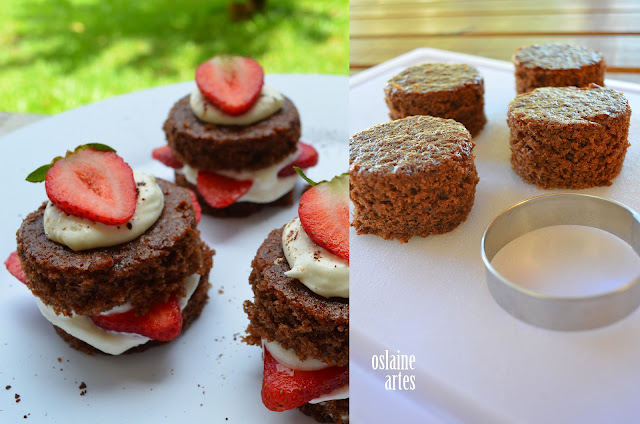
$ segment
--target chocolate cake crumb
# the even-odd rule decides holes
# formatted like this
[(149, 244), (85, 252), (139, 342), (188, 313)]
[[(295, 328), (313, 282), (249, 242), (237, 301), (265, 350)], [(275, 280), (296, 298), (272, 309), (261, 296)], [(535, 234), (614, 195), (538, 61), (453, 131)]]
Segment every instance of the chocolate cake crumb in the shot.
[(131, 222), (127, 222), (126, 225), (129, 230), (133, 229), (132, 228), (132, 226)]
[(11, 388), (10, 384), (9, 386), (8, 384), (5, 388), (6, 390), (10, 390)]

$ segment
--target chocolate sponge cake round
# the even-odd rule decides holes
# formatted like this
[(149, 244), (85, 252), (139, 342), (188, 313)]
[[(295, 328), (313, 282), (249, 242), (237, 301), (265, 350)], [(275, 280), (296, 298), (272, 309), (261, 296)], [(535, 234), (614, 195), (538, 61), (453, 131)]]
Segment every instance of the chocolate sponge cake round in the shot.
[(604, 86), (604, 80), (606, 65), (601, 53), (581, 46), (559, 43), (552, 43), (548, 44), (538, 44), (519, 48), (512, 57), (515, 68), (516, 90), (518, 94), (530, 91), (539, 87), (556, 87), (569, 86), (584, 87), (592, 83)]
[(463, 125), (453, 120), (427, 116), (414, 116), (381, 124), (355, 134), (350, 140), (350, 196), (354, 206), (352, 224), (359, 234), (373, 234), (388, 239), (396, 239), (406, 243), (413, 235), (422, 237), (450, 232), (465, 220), (474, 202), (476, 186), (479, 180), (474, 162), (473, 143), (470, 135)]
[(385, 88), (385, 98), (391, 119), (398, 119), (414, 115), (428, 115), (456, 120), (464, 125), (473, 136), (477, 135), (486, 123), (486, 117), (484, 113), (484, 82), (482, 77), (475, 67), (465, 64), (433, 63), (427, 63), (409, 67), (389, 80)]
[(189, 94), (179, 100), (171, 109), (163, 127), (168, 144), (179, 160), (195, 168), (206, 170), (226, 169), (233, 170), (253, 170), (267, 167), (276, 163), (294, 152), (301, 134), (301, 126), (298, 112), (291, 100), (285, 97), (281, 109), (266, 119), (249, 126), (211, 124), (198, 119), (191, 110)]
[(510, 129), (511, 162), (514, 170), (524, 181), (544, 189), (557, 188), (570, 188), (575, 189), (611, 185), (613, 179), (620, 173), (629, 144), (628, 139), (631, 110), (626, 98), (617, 91), (592, 84), (585, 88), (567, 87), (543, 87), (517, 96), (510, 102), (507, 121)]
[(285, 348), (295, 350), (300, 359), (313, 358), (333, 366), (347, 366), (349, 359), (349, 300), (341, 298), (326, 298), (313, 292), (300, 282), (283, 274), (290, 269), (282, 247), (282, 228), (271, 232), (258, 250), (252, 264), (253, 269), (249, 279), (254, 295), (254, 301), (245, 301), (244, 306), (250, 320), (246, 340), (249, 344), (262, 345), (262, 339), (279, 342)]
[(33, 293), (57, 312), (67, 315), (73, 314), (91, 315), (100, 313), (127, 302), (143, 313), (153, 304), (166, 301), (171, 293), (182, 290), (184, 278), (195, 273), (205, 275), (211, 266), (212, 252), (200, 238), (195, 215), (188, 191), (165, 181), (156, 179), (164, 195), (164, 207), (160, 216), (153, 226), (139, 237), (127, 243), (77, 252), (48, 238), (43, 225), (45, 204), (26, 218), (17, 233), (17, 252)]

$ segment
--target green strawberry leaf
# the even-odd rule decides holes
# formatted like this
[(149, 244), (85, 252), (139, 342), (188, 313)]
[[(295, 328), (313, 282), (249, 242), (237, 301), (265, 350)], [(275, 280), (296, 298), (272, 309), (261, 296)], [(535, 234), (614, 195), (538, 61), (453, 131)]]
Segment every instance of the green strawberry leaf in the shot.
[[(50, 163), (42, 166), (33, 171), (26, 177), (26, 181), (35, 183), (44, 182), (48, 171), (53, 165), (57, 161), (64, 158), (59, 156), (53, 159)], [(84, 149), (88, 148), (92, 148), (101, 151), (107, 151), (116, 152), (116, 150), (107, 145), (99, 143), (87, 143), (89, 144), (80, 145), (75, 148), (73, 152), (67, 151), (65, 157), (69, 155)]]

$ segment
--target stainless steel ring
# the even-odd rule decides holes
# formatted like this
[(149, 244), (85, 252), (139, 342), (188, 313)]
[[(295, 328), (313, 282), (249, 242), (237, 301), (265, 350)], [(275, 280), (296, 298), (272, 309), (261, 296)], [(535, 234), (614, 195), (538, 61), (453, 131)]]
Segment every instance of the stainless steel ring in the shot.
[(596, 196), (571, 193), (573, 194), (550, 194), (532, 198), (516, 204), (505, 210), (492, 221), (484, 232), (481, 243), (481, 252), (486, 270), (488, 287), (495, 300), (503, 309), (520, 320), (539, 327), (556, 330), (586, 330), (609, 325), (625, 317), (635, 310), (640, 303), (640, 276), (615, 290), (591, 296), (575, 297), (566, 297), (541, 294), (523, 288), (506, 279), (492, 266), (491, 261), (500, 249), (513, 240), (533, 230), (555, 225), (582, 225), (601, 229), (615, 235), (629, 244), (640, 257), (640, 215), (618, 202)]

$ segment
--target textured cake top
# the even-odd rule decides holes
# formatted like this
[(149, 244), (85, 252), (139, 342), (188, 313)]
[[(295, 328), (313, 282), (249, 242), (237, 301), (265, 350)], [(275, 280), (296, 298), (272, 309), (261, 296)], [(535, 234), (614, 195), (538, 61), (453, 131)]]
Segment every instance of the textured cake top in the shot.
[(482, 78), (477, 69), (471, 65), (463, 64), (433, 63), (427, 63), (419, 65), (411, 66), (390, 79), (387, 84), (387, 89), (394, 89), (417, 93), (422, 93), (445, 90), (450, 90), (468, 84), (477, 84), (482, 82)]
[(521, 120), (543, 120), (547, 122), (574, 123), (593, 122), (595, 117), (605, 115), (614, 117), (631, 112), (627, 99), (620, 93), (609, 88), (601, 87), (595, 84), (591, 84), (586, 88), (566, 87), (546, 87), (538, 88), (530, 92), (518, 95), (509, 103), (509, 115), (515, 116)]
[(584, 47), (568, 44), (552, 43), (548, 44), (534, 45), (518, 49), (513, 58), (514, 62), (525, 66), (529, 68), (541, 67), (542, 68), (559, 70), (566, 69), (578, 69), (584, 66), (588, 66), (596, 64), (603, 60), (600, 53)]
[(350, 140), (350, 172), (410, 173), (417, 172), (424, 172), (435, 169), (445, 162), (452, 161), (462, 162), (472, 158), (472, 150), (474, 146), (469, 133), (464, 126), (453, 120), (426, 116), (413, 116), (402, 119), (391, 121), (377, 125), (356, 134)]

